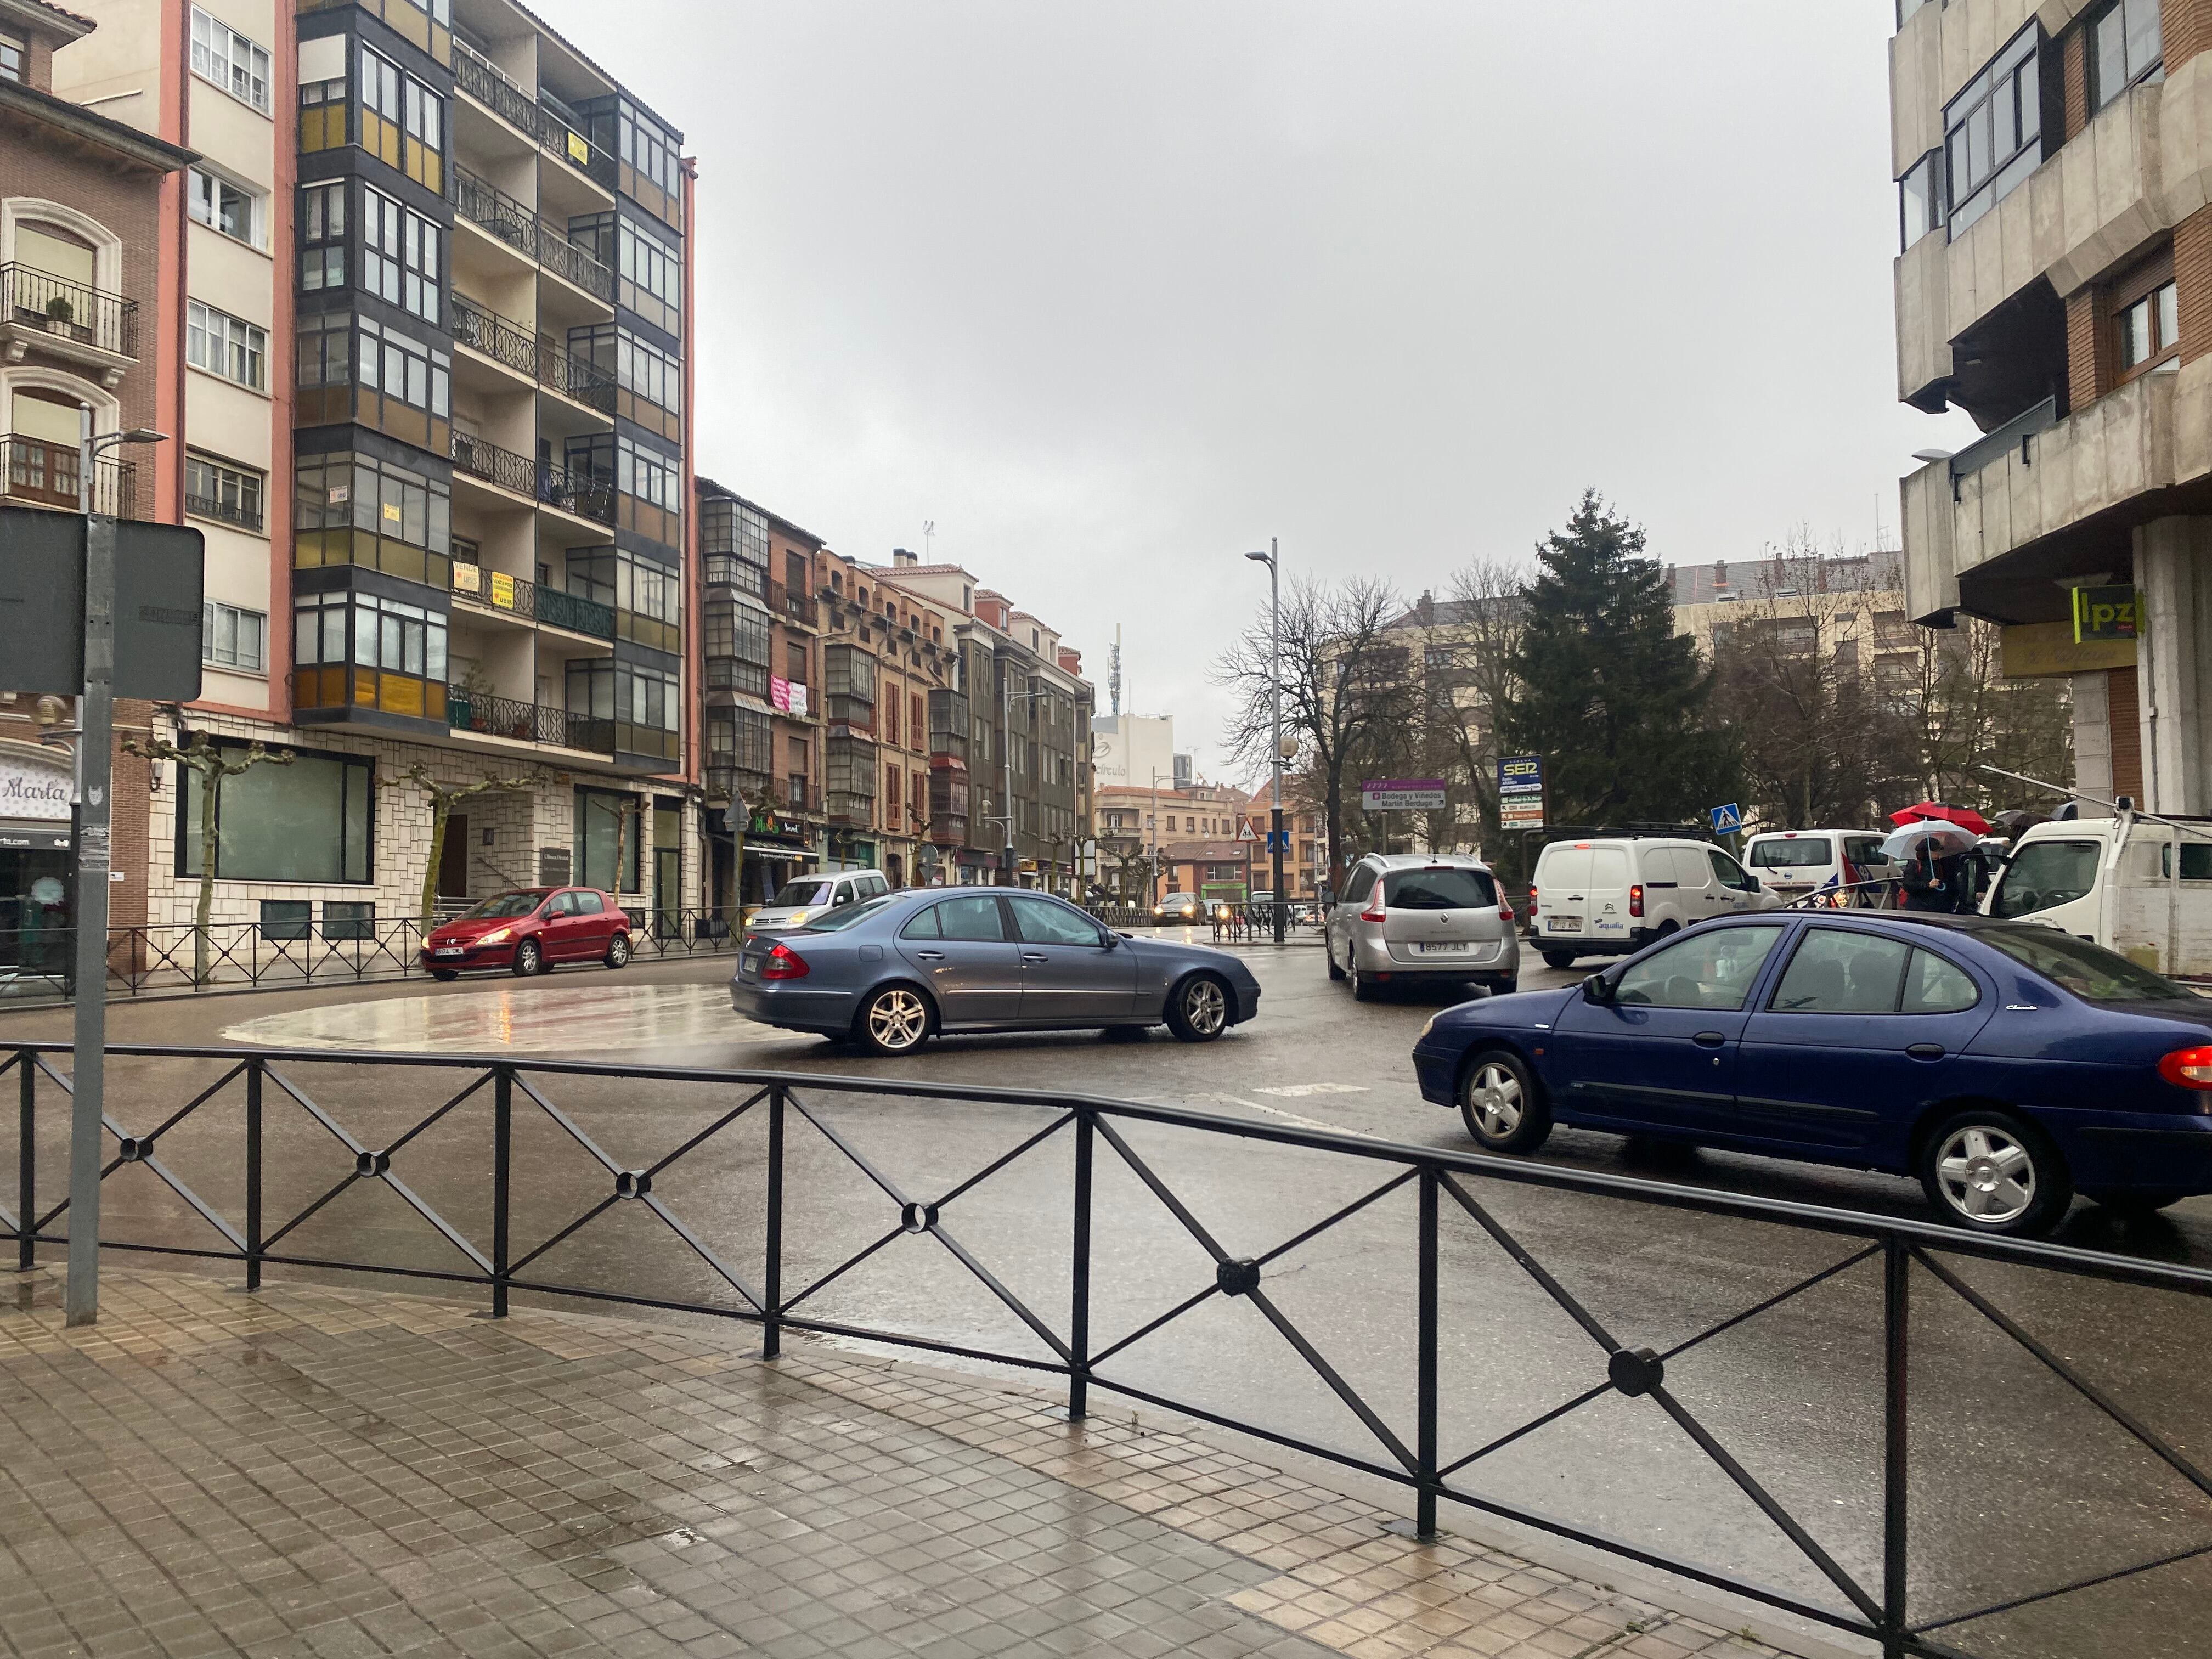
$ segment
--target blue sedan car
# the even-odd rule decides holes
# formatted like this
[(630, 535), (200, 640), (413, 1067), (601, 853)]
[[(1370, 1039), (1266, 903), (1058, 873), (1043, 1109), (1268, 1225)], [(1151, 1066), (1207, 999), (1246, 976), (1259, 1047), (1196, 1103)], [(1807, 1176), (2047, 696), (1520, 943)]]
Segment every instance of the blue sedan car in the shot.
[(2151, 1210), (2212, 1189), (2212, 1002), (2101, 947), (2045, 926), (1976, 917), (1825, 913), (1805, 918), (1774, 914), (1702, 924), (1571, 988), (1467, 1003), (1437, 1015), (1413, 1050), (1424, 1098), (1460, 1109), (1473, 1139), (1493, 1152), (1534, 1151), (1558, 1123), (1918, 1176), (1931, 1205), (1948, 1220), (1981, 1232), (2039, 1235), (2057, 1225), (2075, 1191), (2115, 1209)]
[(742, 1015), (763, 1024), (851, 1041), (878, 1055), (907, 1054), (939, 1032), (1144, 1027), (1164, 1023), (1183, 1042), (1209, 1042), (1256, 1014), (1261, 987), (1239, 957), (1208, 947), (1119, 934), (1065, 901), (1036, 892), (987, 889), (930, 889), (893, 893), (823, 913), (797, 930), (747, 938), (730, 985), (732, 1006)]

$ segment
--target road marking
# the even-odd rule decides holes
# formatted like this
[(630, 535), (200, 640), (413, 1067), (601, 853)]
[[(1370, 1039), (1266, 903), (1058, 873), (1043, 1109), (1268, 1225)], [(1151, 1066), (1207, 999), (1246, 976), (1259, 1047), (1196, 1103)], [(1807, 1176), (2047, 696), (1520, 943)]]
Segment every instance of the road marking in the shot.
[(1369, 1091), (1367, 1086), (1331, 1082), (1314, 1082), (1257, 1089), (1256, 1093), (1285, 1097), (1303, 1097), (1318, 1095), (1343, 1094)]
[(1197, 1097), (1229, 1103), (1305, 1127), (1328, 1133), (1347, 1135), (1360, 1135), (1362, 1132), (1340, 1125), (1309, 1118), (1261, 1101), (1250, 1100), (1224, 1093), (1216, 1092)]
[(577, 976), (578, 983), (492, 984), (483, 988), (332, 1005), (265, 1016), (228, 1027), (221, 1035), (230, 1042), (282, 1048), (422, 1053), (511, 1052), (590, 1055), (599, 1051), (706, 1044), (749, 1044), (791, 1040), (795, 1035), (757, 1024), (734, 1013), (726, 986), (631, 981), (612, 984)]

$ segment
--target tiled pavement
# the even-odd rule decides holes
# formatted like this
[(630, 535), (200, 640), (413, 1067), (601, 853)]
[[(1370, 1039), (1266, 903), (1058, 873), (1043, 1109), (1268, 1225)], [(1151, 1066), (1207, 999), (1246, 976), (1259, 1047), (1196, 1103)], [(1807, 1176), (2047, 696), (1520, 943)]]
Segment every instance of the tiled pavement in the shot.
[(772, 1365), (746, 1355), (757, 1335), (529, 1310), (495, 1323), (450, 1302), (289, 1284), (258, 1292), (167, 1273), (110, 1272), (97, 1328), (62, 1328), (58, 1269), (0, 1279), (0, 1654), (121, 1656), (656, 1655), (947, 1659), (1073, 1654), (1557, 1659), (1747, 1658), (1777, 1650), (1455, 1539), (1427, 1546), (1381, 1533), (1384, 1514), (1173, 1431), (1101, 1420), (1072, 1428), (1037, 1395), (801, 1346)]

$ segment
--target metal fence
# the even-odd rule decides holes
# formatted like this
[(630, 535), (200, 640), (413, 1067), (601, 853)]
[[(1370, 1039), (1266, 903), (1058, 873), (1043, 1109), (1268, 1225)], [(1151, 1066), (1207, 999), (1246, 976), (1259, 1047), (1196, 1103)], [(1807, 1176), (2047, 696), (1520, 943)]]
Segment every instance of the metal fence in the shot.
[[(519, 1291), (757, 1323), (769, 1358), (788, 1330), (955, 1356), (1064, 1379), (1070, 1418), (1084, 1418), (1097, 1390), (1175, 1411), (1390, 1481), (1407, 1493), (1419, 1535), (1453, 1503), (1734, 1594), (1879, 1644), (1885, 1656), (2084, 1652), (2075, 1624), (2032, 1621), (2087, 1601), (2101, 1650), (2139, 1652), (2109, 1591), (2142, 1592), (2152, 1620), (2159, 1575), (2212, 1558), (2203, 1516), (2212, 1480), (2183, 1447), (2203, 1418), (2187, 1401), (2122, 1399), (2136, 1367), (2069, 1357), (2116, 1327), (2182, 1334), (2212, 1296), (2212, 1273), (1808, 1206), (1092, 1097), (870, 1079), (469, 1058), (126, 1046), (110, 1050), (107, 1181), (133, 1183), (103, 1203), (104, 1242), (121, 1249), (238, 1263), (251, 1290), (271, 1266), (422, 1279), (483, 1289), (496, 1317)], [(15, 1198), (0, 1224), (21, 1266), (66, 1238), (64, 1044), (0, 1044), (17, 1100)], [(1718, 1297), (1663, 1263), (1665, 1294), (1606, 1297), (1604, 1282), (1576, 1291), (1573, 1240), (1634, 1247), (1659, 1211), (1693, 1212), (1719, 1249), (1770, 1273), (1752, 1299), (1730, 1279)], [(1501, 1455), (1537, 1435), (1588, 1486), (1656, 1474), (1668, 1504), (1610, 1528), (1499, 1492)], [(1848, 1480), (1784, 1495), (1805, 1447), (1851, 1432), (1825, 1410), (1853, 1324), (1866, 1374), (1864, 1519), (1843, 1508)], [(2103, 1468), (2128, 1452), (2196, 1506), (2188, 1512), (2037, 1478), (2056, 1438), (2053, 1395), (2076, 1408)], [(1660, 1449), (1685, 1459), (1746, 1516), (1780, 1577), (1753, 1576), (1674, 1491)], [(1986, 1572), (1957, 1565), (2002, 1532), (1992, 1496), (2008, 1470), (2027, 1477), (2039, 1535)], [(1301, 1291), (1318, 1242), (1365, 1260), (1365, 1295), (1319, 1297)], [(1231, 1318), (1274, 1362), (1211, 1392)], [(1340, 1411), (1352, 1445), (1315, 1431), (1285, 1403), (1303, 1385)], [(1717, 1340), (1759, 1340), (1757, 1376), (1698, 1370)], [(1130, 1356), (1165, 1339), (1189, 1343), (1197, 1362), (1162, 1382)], [(1495, 1367), (1464, 1389), (1462, 1319)], [(994, 1338), (950, 1313), (957, 1286), (997, 1322)], [(2097, 1328), (2052, 1334), (2066, 1287)], [(675, 1095), (686, 1107), (670, 1122), (640, 1109)]]

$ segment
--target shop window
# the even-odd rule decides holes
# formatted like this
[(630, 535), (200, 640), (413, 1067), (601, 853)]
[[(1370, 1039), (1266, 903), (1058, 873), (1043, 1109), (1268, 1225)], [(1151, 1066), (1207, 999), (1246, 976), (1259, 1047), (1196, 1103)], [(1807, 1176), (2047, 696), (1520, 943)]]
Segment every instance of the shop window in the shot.
[(260, 902), (258, 930), (261, 939), (266, 941), (289, 942), (305, 941), (309, 937), (312, 908), (310, 901), (286, 899), (264, 899)]
[[(221, 779), (216, 793), (216, 871), (222, 879), (362, 884), (373, 880), (374, 765), (369, 757), (297, 753), (290, 764), (261, 763)], [(182, 821), (177, 838), (176, 874), (196, 878), (200, 875), (202, 791), (195, 777), (179, 767), (174, 795)]]
[(637, 797), (624, 793), (582, 787), (575, 791), (573, 842), (577, 884), (616, 893), (641, 891), (642, 825)]

